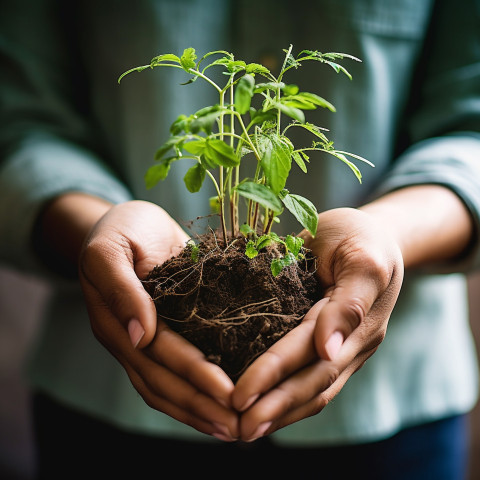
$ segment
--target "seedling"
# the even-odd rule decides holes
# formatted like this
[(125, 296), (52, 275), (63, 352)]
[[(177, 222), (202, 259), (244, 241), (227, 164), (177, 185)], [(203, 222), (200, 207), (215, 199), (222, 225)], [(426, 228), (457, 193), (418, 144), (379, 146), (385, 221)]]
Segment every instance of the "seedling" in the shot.
[[(218, 103), (205, 107), (190, 115), (180, 115), (170, 126), (170, 136), (155, 154), (155, 165), (148, 169), (145, 178), (147, 188), (151, 188), (167, 177), (173, 163), (179, 160), (193, 161), (184, 178), (185, 185), (191, 193), (199, 191), (207, 177), (212, 181), (217, 195), (210, 200), (210, 208), (219, 214), (222, 234), (226, 246), (241, 234), (246, 238), (246, 255), (252, 259), (263, 248), (274, 242), (284, 247), (285, 255), (272, 261), (271, 270), (275, 276), (285, 267), (301, 259), (303, 240), (298, 237), (288, 236), (283, 240), (271, 230), (286, 207), (312, 236), (316, 236), (318, 217), (317, 210), (311, 201), (304, 197), (290, 192), (285, 186), (293, 163), (306, 174), (311, 152), (324, 152), (344, 162), (361, 182), (361, 171), (347, 156), (374, 166), (361, 156), (336, 149), (326, 135), (328, 130), (306, 121), (305, 111), (323, 107), (335, 113), (335, 106), (315, 93), (301, 91), (297, 85), (285, 83), (284, 78), (289, 70), (300, 68), (305, 61), (313, 61), (325, 64), (351, 79), (351, 74), (337, 61), (345, 58), (356, 61), (361, 61), (352, 55), (304, 50), (294, 57), (291, 45), (285, 52), (284, 61), (277, 77), (263, 65), (235, 59), (233, 54), (223, 50), (208, 52), (198, 60), (194, 47), (185, 49), (182, 55), (165, 54), (154, 57), (149, 64), (130, 69), (119, 77), (118, 83), (128, 74), (158, 67), (178, 68), (189, 74), (188, 85), (202, 79), (218, 92)], [(314, 137), (311, 145), (296, 147), (289, 136), (291, 129), (302, 128)], [(241, 167), (249, 160), (255, 162), (254, 178), (242, 178)], [(240, 227), (239, 210), (239, 196), (247, 200), (246, 217)], [(210, 74), (213, 67), (221, 69), (226, 82), (219, 84)], [(226, 225), (230, 220), (230, 235)]]

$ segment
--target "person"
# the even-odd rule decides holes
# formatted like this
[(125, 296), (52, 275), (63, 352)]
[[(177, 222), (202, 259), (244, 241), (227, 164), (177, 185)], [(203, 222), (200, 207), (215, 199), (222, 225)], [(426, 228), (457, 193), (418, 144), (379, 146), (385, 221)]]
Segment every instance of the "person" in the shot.
[[(479, 266), (480, 176), (480, 13), (475, 0), (456, 1), (318, 1), (302, 7), (283, 0), (228, 2), (217, 0), (179, 0), (123, 2), (3, 0), (0, 33), (1, 76), (0, 261), (49, 279), (54, 289), (29, 366), (37, 444), (39, 478), (63, 478), (71, 474), (147, 475), (168, 467), (179, 473), (265, 474), (315, 472), (327, 478), (343, 478), (353, 470), (357, 478), (461, 479), (466, 475), (466, 415), (477, 400), (477, 368), (466, 308), (465, 273)], [(337, 76), (333, 70), (301, 68), (293, 76), (305, 90), (317, 92), (335, 105), (338, 112), (312, 111), (313, 123), (325, 126), (337, 147), (369, 158), (376, 168), (365, 167), (361, 186), (341, 162), (311, 157), (308, 175), (295, 171), (288, 180), (292, 190), (306, 192), (320, 213), (316, 239), (305, 235), (307, 245), (319, 259), (319, 276), (327, 292), (294, 330), (258, 359), (235, 384), (194, 347), (159, 321), (141, 282), (151, 268), (176, 254), (190, 236), (183, 223), (208, 212), (209, 188), (188, 196), (181, 184), (185, 170), (175, 164), (167, 181), (147, 192), (142, 178), (173, 119), (209, 104), (212, 93), (205, 84), (184, 85), (182, 72), (157, 69), (116, 81), (121, 73), (161, 53), (179, 53), (191, 45), (200, 53), (228, 47), (237, 57), (274, 63), (290, 43), (294, 48), (346, 52), (363, 60), (347, 66), (354, 80)], [(279, 227), (288, 233), (299, 226), (283, 217)]]

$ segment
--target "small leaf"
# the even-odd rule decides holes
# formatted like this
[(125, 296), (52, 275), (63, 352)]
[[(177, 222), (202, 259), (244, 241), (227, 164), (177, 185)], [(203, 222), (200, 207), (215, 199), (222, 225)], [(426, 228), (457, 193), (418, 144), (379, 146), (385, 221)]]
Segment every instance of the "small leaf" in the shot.
[(220, 201), (218, 196), (214, 196), (209, 198), (209, 202), (210, 210), (213, 214), (217, 214), (220, 213)]
[(250, 73), (259, 74), (266, 76), (270, 74), (270, 73), (269, 69), (264, 66), (260, 64), (255, 63), (251, 63), (246, 65), (246, 73)]
[(256, 257), (258, 255), (258, 251), (253, 241), (248, 241), (250, 242), (247, 242), (245, 253), (247, 257), (251, 259)]
[(240, 227), (240, 232), (246, 237), (248, 237), (250, 235), (255, 233), (255, 232), (249, 224), (245, 223)]
[(296, 263), (296, 259), (294, 255), (290, 252), (283, 257), (277, 258), (272, 260), (271, 265), (271, 271), (274, 276), (278, 276), (284, 268), (288, 267), (288, 266), (293, 264)]
[(205, 156), (207, 157), (216, 164), (226, 167), (234, 167), (239, 165), (240, 161), (232, 147), (226, 143), (222, 140), (218, 139), (214, 139), (208, 138), (206, 141), (206, 145)]
[(292, 157), (296, 163), (304, 173), (307, 173), (307, 168), (303, 159), (299, 152), (295, 151), (293, 152), (292, 153)]
[(299, 254), (304, 243), (304, 240), (300, 237), (295, 236), (291, 235), (287, 235), (285, 239), (285, 243), (288, 249), (295, 257), (296, 258), (298, 258), (298, 254)]
[(245, 114), (249, 110), (254, 90), (255, 82), (254, 78), (251, 74), (247, 74), (239, 79), (235, 92), (234, 101), (236, 110), (241, 114)]
[(282, 210), (282, 206), (281, 202), (274, 192), (264, 185), (260, 184), (251, 181), (247, 181), (240, 184), (235, 188), (238, 192), (242, 196), (258, 203), (264, 207), (274, 211), (275, 212), (279, 212)]
[(254, 93), (260, 93), (266, 90), (270, 90), (275, 91), (279, 88), (281, 89), (285, 87), (285, 84), (282, 82), (267, 82), (263, 83), (260, 83), (256, 85), (254, 89)]
[(179, 148), (182, 143), (185, 139), (185, 137), (183, 136), (171, 136), (163, 145), (159, 147), (155, 154), (155, 160), (161, 160), (168, 151), (173, 148), (177, 147)]
[(318, 214), (315, 205), (307, 199), (299, 195), (290, 194), (284, 190), (281, 195), (283, 203), (287, 209), (291, 212), (301, 225), (315, 237), (318, 223)]
[(184, 177), (184, 181), (187, 188), (192, 194), (199, 191), (202, 185), (205, 178), (206, 171), (201, 164), (197, 164), (188, 169), (188, 170)]
[(195, 49), (190, 47), (185, 49), (180, 59), (180, 63), (183, 68), (185, 71), (190, 73), (190, 69), (194, 69), (196, 65), (196, 61), (197, 57), (195, 53)]
[(271, 263), (271, 271), (274, 277), (278, 276), (280, 274), (284, 267), (283, 263), (281, 258), (275, 258), (277, 259), (273, 259)]
[(272, 239), (270, 235), (264, 234), (257, 239), (256, 244), (258, 250), (265, 248), (272, 243)]
[(153, 188), (159, 181), (164, 180), (167, 176), (170, 169), (170, 162), (154, 165), (148, 169), (146, 173), (144, 178), (145, 180), (146, 188), (149, 189)]
[(176, 55), (172, 54), (164, 54), (154, 57), (151, 61), (150, 66), (153, 67), (158, 66), (162, 63), (166, 61), (169, 61), (177, 63), (181, 63), (181, 62), (180, 58)]

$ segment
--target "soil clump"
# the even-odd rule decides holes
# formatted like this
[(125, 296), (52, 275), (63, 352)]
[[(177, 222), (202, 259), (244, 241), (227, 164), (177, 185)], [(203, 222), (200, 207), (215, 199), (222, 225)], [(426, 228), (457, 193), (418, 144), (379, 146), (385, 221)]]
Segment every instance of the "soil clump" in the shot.
[(245, 254), (245, 238), (238, 237), (225, 248), (214, 233), (210, 232), (200, 237), (198, 244), (186, 246), (179, 255), (154, 268), (143, 282), (146, 290), (154, 301), (158, 317), (202, 351), (208, 360), (220, 366), (234, 382), (255, 359), (298, 324), (312, 305), (322, 297), (322, 289), (315, 274), (315, 259), (307, 249), (304, 253), (304, 259), (282, 270), (275, 278), (270, 271), (271, 260), (284, 254), (281, 245), (271, 245), (261, 250), (255, 258), (249, 259)]

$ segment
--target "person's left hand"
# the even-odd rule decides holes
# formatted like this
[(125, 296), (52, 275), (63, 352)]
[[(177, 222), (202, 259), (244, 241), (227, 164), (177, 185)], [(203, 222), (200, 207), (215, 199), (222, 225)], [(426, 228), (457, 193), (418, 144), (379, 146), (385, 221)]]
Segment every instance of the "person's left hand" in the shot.
[(315, 304), (305, 317), (302, 323), (277, 342), (251, 365), (237, 382), (232, 397), (233, 406), (242, 413), (240, 421), (240, 439), (250, 441), (307, 417), (317, 414), (336, 396), (353, 373), (360, 369), (368, 358), (375, 352), (385, 335), (389, 318), (400, 290), (403, 278), (403, 260), (398, 246), (374, 217), (359, 210), (342, 208), (325, 212), (319, 215), (317, 235), (313, 238), (305, 232), (301, 234), (305, 239), (305, 246), (311, 249), (318, 260), (318, 275), (325, 289), (325, 297)]

